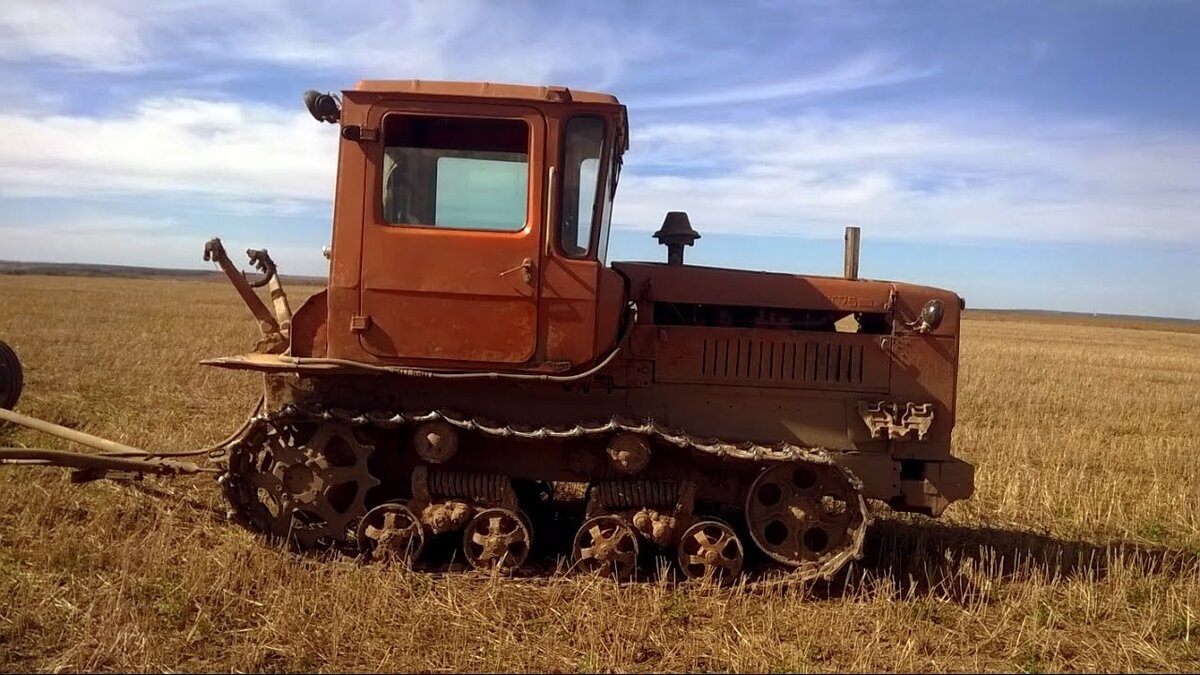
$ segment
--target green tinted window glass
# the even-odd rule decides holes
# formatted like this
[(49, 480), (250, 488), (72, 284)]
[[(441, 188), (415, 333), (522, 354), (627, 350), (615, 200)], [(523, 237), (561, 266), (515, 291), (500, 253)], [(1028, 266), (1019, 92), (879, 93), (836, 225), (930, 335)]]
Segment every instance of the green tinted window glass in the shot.
[(529, 195), (528, 126), (521, 120), (439, 117), (393, 114), (384, 118), (383, 198), (383, 217), (387, 224), (498, 231), (518, 231), (525, 228)]
[(523, 229), (526, 218), (526, 197), (528, 190), (528, 167), (523, 156), (519, 158), (499, 159), (488, 159), (461, 157), (440, 157), (437, 162), (437, 178), (435, 212), (435, 226), (511, 231)]

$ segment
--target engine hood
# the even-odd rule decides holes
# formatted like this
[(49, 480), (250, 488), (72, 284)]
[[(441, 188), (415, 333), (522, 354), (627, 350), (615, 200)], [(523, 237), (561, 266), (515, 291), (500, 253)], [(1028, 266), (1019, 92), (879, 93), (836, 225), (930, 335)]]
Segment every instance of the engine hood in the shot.
[(630, 299), (640, 303), (664, 302), (715, 305), (749, 306), (846, 312), (889, 313), (899, 322), (914, 321), (925, 302), (939, 298), (945, 306), (946, 319), (937, 333), (957, 328), (961, 303), (958, 294), (945, 289), (890, 281), (793, 274), (712, 267), (645, 262), (614, 262), (611, 267), (627, 279)]

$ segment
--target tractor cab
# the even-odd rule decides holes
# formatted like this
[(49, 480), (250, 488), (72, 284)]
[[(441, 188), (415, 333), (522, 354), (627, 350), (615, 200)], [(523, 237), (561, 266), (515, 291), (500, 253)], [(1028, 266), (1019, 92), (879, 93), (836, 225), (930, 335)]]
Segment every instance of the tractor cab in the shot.
[(612, 346), (622, 314), (624, 290), (620, 276), (605, 266), (612, 204), (623, 153), (628, 147), (626, 109), (612, 96), (562, 88), (423, 81), (363, 81), (343, 93), (340, 105), (330, 96), (310, 92), (305, 98), (314, 117), (341, 124), (327, 303), (326, 356), (353, 361), (558, 372), (588, 362)]

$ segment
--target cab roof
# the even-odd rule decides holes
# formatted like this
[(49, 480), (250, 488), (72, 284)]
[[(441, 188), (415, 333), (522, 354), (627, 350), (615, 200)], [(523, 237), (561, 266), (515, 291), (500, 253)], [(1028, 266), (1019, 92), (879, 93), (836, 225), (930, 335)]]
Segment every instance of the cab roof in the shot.
[(480, 82), (468, 82), (425, 80), (363, 80), (356, 83), (354, 90), (370, 93), (481, 97), (559, 102), (571, 102), (612, 105), (621, 105), (616, 97), (608, 94), (572, 89), (561, 86), (538, 86)]

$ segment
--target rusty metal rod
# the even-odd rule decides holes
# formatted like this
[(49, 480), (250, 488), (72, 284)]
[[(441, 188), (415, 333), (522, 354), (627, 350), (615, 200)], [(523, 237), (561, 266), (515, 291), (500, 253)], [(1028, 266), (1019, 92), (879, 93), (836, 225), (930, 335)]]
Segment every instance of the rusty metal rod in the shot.
[(32, 429), (106, 452), (127, 455), (149, 455), (146, 451), (68, 428), (6, 409), (0, 408), (0, 420), (6, 421)]
[(174, 475), (207, 472), (220, 472), (216, 467), (204, 467), (188, 462), (162, 459), (115, 457), (59, 450), (20, 448), (0, 448), (0, 463), (31, 464), (90, 469), (139, 472)]
[(205, 244), (204, 260), (217, 262), (247, 306), (259, 323), (260, 332), (265, 336), (278, 332), (280, 328), (276, 319), (271, 313), (245, 277), (230, 260), (221, 243), (219, 238), (214, 238)]
[(853, 280), (858, 279), (860, 242), (860, 228), (855, 226), (847, 226), (845, 230), (844, 276), (847, 279)]

